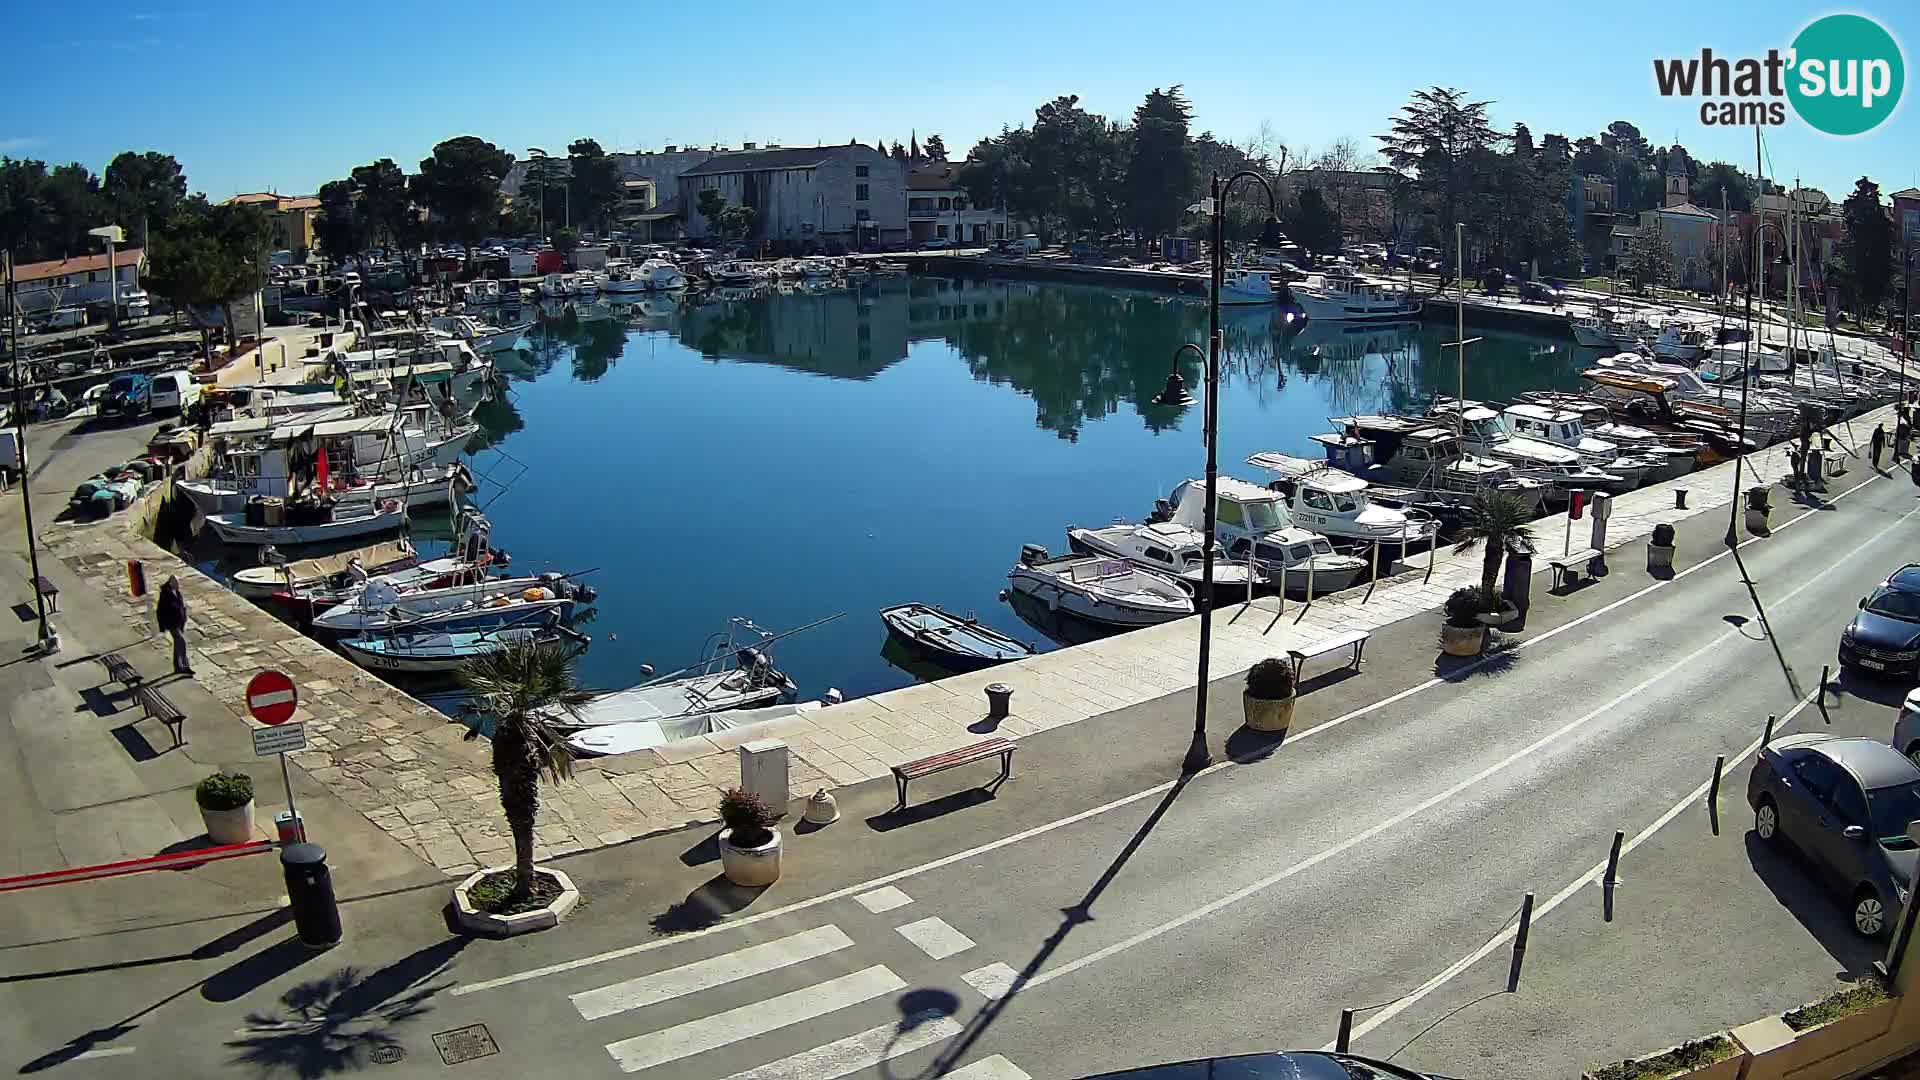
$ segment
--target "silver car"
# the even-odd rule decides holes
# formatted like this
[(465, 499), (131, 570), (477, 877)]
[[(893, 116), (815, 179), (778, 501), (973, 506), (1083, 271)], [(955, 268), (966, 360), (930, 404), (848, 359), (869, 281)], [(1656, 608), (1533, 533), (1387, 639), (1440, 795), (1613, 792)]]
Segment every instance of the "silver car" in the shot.
[(1821, 880), (1847, 901), (1853, 928), (1864, 937), (1876, 937), (1885, 932), (1909, 897), (1920, 848), (1909, 829), (1920, 817), (1920, 767), (1892, 746), (1870, 739), (1808, 734), (1781, 738), (1762, 749), (1749, 778), (1748, 799), (1755, 811), (1755, 832), (1762, 841), (1776, 844), (1785, 839), (1803, 854)]

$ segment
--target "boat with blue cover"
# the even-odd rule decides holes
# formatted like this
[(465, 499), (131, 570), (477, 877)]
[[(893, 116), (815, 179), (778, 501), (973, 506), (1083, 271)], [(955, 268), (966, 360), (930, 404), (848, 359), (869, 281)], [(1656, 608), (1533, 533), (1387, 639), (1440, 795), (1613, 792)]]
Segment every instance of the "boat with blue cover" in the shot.
[(413, 674), (445, 673), (454, 671), (469, 661), (499, 651), (516, 642), (584, 647), (590, 640), (584, 635), (558, 624), (538, 626), (513, 626), (495, 630), (404, 633), (342, 640), (339, 645), (346, 654), (359, 665), (371, 671)]
[(910, 603), (881, 610), (880, 616), (893, 638), (915, 652), (956, 670), (969, 670), (991, 666), (1035, 655), (1036, 649), (984, 625), (974, 618), (958, 616), (933, 605)]

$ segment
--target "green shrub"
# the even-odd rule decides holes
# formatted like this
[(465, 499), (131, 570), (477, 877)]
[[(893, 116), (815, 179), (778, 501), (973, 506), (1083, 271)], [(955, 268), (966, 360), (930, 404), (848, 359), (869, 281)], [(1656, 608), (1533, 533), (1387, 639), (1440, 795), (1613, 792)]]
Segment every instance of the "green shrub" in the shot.
[(1881, 1004), (1889, 999), (1885, 983), (1875, 976), (1865, 976), (1852, 986), (1834, 993), (1822, 999), (1783, 1014), (1782, 1019), (1793, 1030), (1802, 1031), (1823, 1025)]
[(757, 794), (733, 787), (724, 793), (719, 809), (723, 822), (731, 832), (731, 842), (738, 847), (758, 847), (771, 841), (771, 830), (778, 820), (778, 814)]
[(1479, 614), (1501, 611), (1504, 603), (1497, 592), (1490, 593), (1477, 586), (1467, 586), (1454, 591), (1445, 603), (1446, 621), (1449, 625), (1465, 628), (1473, 628), (1481, 625), (1475, 617)]
[(1702, 1068), (1731, 1057), (1735, 1051), (1731, 1041), (1721, 1034), (1704, 1039), (1691, 1041), (1663, 1053), (1645, 1058), (1624, 1061), (1592, 1070), (1590, 1074), (1593, 1080), (1658, 1080)]
[(242, 773), (217, 772), (200, 781), (195, 790), (196, 801), (203, 810), (221, 811), (239, 808), (254, 800), (254, 785), (249, 775)]
[(1289, 660), (1267, 657), (1251, 667), (1246, 676), (1246, 693), (1254, 698), (1264, 700), (1284, 700), (1295, 695), (1294, 668)]

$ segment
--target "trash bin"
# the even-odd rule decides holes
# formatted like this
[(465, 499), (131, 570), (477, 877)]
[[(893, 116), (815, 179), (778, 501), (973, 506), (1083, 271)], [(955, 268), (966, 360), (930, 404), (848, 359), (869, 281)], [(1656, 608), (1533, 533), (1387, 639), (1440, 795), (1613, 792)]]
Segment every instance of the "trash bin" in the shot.
[(302, 816), (293, 811), (282, 811), (275, 814), (274, 821), (277, 836), (282, 845), (303, 842), (304, 820)]
[(1818, 446), (1808, 450), (1804, 474), (1805, 481), (1811, 490), (1825, 490), (1826, 454)]
[(1768, 530), (1768, 521), (1770, 513), (1770, 487), (1757, 486), (1747, 490), (1745, 498), (1745, 522), (1747, 530), (1754, 534), (1765, 534)]
[(343, 935), (339, 914), (324, 851), (318, 844), (296, 843), (283, 848), (281, 854), (285, 883), (298, 939), (308, 947), (325, 948), (338, 943)]

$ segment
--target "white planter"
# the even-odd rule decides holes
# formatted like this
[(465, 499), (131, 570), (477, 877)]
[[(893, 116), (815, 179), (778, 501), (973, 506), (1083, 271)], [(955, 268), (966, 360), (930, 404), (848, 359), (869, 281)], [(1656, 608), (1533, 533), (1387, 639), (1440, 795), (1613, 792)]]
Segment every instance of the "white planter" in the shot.
[(755, 847), (740, 847), (731, 842), (732, 829), (724, 829), (719, 833), (718, 842), (724, 876), (735, 885), (754, 887), (770, 885), (779, 878), (781, 871), (782, 836), (778, 828), (770, 830), (771, 838), (768, 843)]
[(579, 902), (580, 894), (576, 886), (563, 871), (540, 864), (535, 871), (553, 877), (561, 887), (561, 893), (543, 908), (511, 915), (499, 915), (479, 910), (473, 906), (469, 894), (472, 888), (490, 875), (513, 870), (512, 866), (486, 868), (472, 874), (455, 887), (453, 892), (456, 921), (465, 929), (490, 936), (506, 937), (551, 928), (570, 913)]
[(1648, 548), (1647, 562), (1649, 570), (1671, 569), (1675, 552), (1675, 546), (1666, 546), (1650, 544)]
[(237, 844), (250, 842), (254, 837), (254, 802), (250, 801), (243, 806), (228, 810), (211, 810), (201, 807), (200, 811), (208, 838), (215, 845)]

